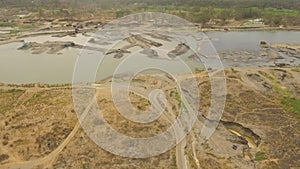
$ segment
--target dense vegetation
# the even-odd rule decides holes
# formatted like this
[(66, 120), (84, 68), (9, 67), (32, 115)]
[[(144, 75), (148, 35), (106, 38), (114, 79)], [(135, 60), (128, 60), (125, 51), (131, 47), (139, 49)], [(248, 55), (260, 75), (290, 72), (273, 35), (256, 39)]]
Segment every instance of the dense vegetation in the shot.
[[(291, 26), (300, 25), (300, 0), (0, 0), (0, 7), (21, 7), (33, 11), (38, 11), (42, 14), (44, 14), (43, 10), (47, 9), (48, 10), (59, 10), (64, 14), (60, 16), (66, 15), (68, 17), (73, 12), (85, 10), (85, 12), (92, 13), (98, 12), (95, 10), (108, 11), (113, 12), (117, 18), (132, 13), (150, 11), (165, 12), (177, 15), (190, 21), (204, 24), (213, 19), (219, 22), (216, 24), (226, 25), (228, 20), (242, 20), (258, 18), (263, 18), (266, 24), (272, 26), (287, 25)], [(67, 12), (62, 9), (68, 9), (68, 12)]]
[(25, 6), (29, 6), (33, 3), (37, 4), (41, 4), (47, 6), (53, 6), (53, 7), (66, 5), (71, 6), (81, 7), (90, 5), (95, 6), (95, 5), (109, 8), (114, 7), (118, 7), (126, 5), (130, 5), (135, 3), (149, 5), (166, 6), (164, 5), (173, 6), (195, 6), (208, 7), (237, 8), (246, 8), (251, 7), (266, 8), (289, 9), (295, 9), (300, 10), (300, 0), (1, 0), (0, 3), (1, 6), (18, 6), (20, 7)]

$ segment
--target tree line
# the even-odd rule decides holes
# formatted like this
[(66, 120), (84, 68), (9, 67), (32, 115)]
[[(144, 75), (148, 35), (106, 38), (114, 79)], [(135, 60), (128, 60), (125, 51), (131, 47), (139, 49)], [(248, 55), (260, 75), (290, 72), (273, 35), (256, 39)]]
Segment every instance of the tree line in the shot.
[(247, 8), (251, 7), (264, 8), (291, 9), (300, 10), (300, 0), (0, 0), (0, 5), (3, 7), (8, 6), (23, 7), (30, 6), (33, 4), (43, 5), (49, 7), (58, 7), (63, 6), (67, 7), (68, 6), (77, 7), (94, 6), (106, 8), (113, 8), (122, 7), (134, 4), (154, 5), (165, 6), (196, 6), (203, 7), (226, 8)]
[(0, 7), (18, 7), (25, 8), (29, 10), (37, 11), (44, 17), (44, 10), (58, 10), (57, 13), (61, 12), (63, 17), (73, 16), (76, 12), (80, 12), (81, 14), (88, 13), (96, 13), (108, 11), (115, 14), (116, 18), (124, 16), (132, 13), (152, 11), (163, 12), (173, 14), (193, 22), (200, 23), (204, 25), (213, 19), (221, 20), (221, 25), (225, 25), (228, 20), (242, 20), (258, 18), (263, 18), (266, 24), (273, 26), (286, 25), (292, 25), (290, 26), (300, 25), (300, 0), (0, 0)]

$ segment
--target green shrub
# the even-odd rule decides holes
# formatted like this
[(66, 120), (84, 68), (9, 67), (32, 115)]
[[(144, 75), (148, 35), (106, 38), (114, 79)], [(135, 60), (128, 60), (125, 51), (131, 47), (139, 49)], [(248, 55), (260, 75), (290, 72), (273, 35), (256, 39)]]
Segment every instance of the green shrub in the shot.
[(257, 152), (255, 156), (255, 159), (253, 160), (258, 161), (262, 161), (266, 159), (265, 154), (266, 153), (259, 151), (261, 152)]
[(286, 111), (294, 113), (296, 116), (296, 117), (300, 119), (300, 100), (295, 99), (293, 98), (287, 97), (283, 99), (281, 103), (282, 103), (283, 107), (287, 110)]

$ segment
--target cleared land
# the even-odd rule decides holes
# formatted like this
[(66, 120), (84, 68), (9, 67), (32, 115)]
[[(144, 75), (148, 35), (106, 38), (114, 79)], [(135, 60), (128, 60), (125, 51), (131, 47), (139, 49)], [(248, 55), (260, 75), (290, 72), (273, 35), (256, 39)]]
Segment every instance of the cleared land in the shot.
[[(1, 113), (0, 124), (1, 131), (0, 136), (0, 164), (1, 168), (36, 165), (35, 168), (135, 168), (195, 168), (199, 167), (206, 168), (298, 168), (300, 164), (299, 157), (300, 153), (299, 148), (300, 125), (299, 112), (300, 74), (298, 68), (288, 69), (268, 68), (264, 69), (236, 69), (226, 70), (228, 89), (226, 108), (221, 121), (216, 131), (210, 139), (204, 140), (199, 137), (203, 121), (207, 114), (210, 103), (209, 99), (202, 99), (200, 110), (202, 112), (192, 131), (179, 146), (159, 156), (146, 159), (129, 159), (116, 156), (100, 148), (90, 140), (77, 123), (77, 118), (73, 108), (71, 92), (71, 87), (67, 86), (33, 86), (29, 87), (23, 86), (1, 85), (0, 96), (0, 109)], [(106, 120), (119, 132), (135, 137), (148, 137), (162, 132), (171, 125), (169, 120), (164, 116), (146, 126), (131, 122), (120, 115), (115, 108), (111, 99), (111, 95), (109, 86), (110, 82), (108, 80), (100, 83), (97, 89), (97, 99)], [(152, 86), (153, 76), (138, 76), (133, 82), (135, 86), (144, 85), (150, 89), (161, 86), (172, 86), (176, 84), (171, 81), (167, 81), (163, 76)], [(196, 74), (202, 98), (210, 98), (210, 86), (206, 72)], [(171, 108), (178, 110), (180, 101), (176, 93), (176, 87), (164, 90)], [(150, 106), (149, 102), (133, 91), (130, 95), (131, 101), (136, 108), (143, 110)], [(178, 111), (173, 111), (173, 115), (177, 116)], [(183, 165), (182, 161), (186, 161)]]

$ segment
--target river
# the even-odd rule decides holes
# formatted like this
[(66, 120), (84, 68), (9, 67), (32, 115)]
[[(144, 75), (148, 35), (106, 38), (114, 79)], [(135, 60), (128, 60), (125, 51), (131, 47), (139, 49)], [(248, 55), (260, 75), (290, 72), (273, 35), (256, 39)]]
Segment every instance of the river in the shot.
[[(60, 55), (43, 53), (41, 54), (32, 54), (31, 51), (17, 50), (18, 47), (22, 46), (22, 43), (11, 43), (0, 46), (0, 82), (3, 83), (19, 84), (34, 83), (42, 83), (55, 84), (72, 83), (72, 76), (77, 57), (81, 53), (79, 49), (68, 48), (63, 50)], [(210, 32), (206, 33), (211, 40), (218, 52), (221, 53), (225, 51), (243, 51), (256, 52), (260, 50), (259, 42), (262, 40), (271, 43), (300, 43), (300, 32), (292, 31), (281, 31), (273, 32), (253, 31), (249, 32), (245, 31), (246, 32)], [(27, 41), (43, 42), (47, 40), (56, 41), (56, 40), (73, 41), (79, 44), (84, 44), (88, 38), (84, 36), (80, 35), (76, 37), (55, 38), (47, 35), (48, 36), (29, 37), (24, 40)], [(112, 62), (108, 60), (105, 69), (110, 69)], [(110, 73), (105, 73), (97, 78), (99, 79), (103, 78)]]

